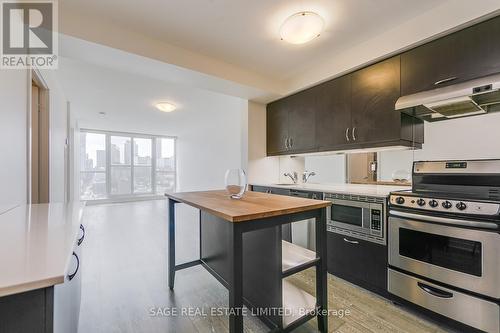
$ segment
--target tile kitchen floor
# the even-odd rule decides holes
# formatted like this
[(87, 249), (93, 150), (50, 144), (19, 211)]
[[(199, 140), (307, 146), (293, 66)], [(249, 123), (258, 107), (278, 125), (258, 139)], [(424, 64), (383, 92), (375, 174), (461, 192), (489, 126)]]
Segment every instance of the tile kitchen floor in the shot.
[[(120, 204), (89, 206), (84, 211), (84, 223), (87, 231), (83, 249), (82, 272), (82, 298), (79, 333), (140, 332), (228, 332), (227, 317), (210, 316), (210, 308), (227, 306), (227, 290), (200, 266), (177, 272), (175, 292), (168, 291), (166, 266), (167, 232), (166, 224), (168, 209), (164, 200)], [(342, 280), (329, 275), (329, 309), (350, 309), (351, 314), (342, 318), (331, 316), (329, 320), (330, 332), (446, 332), (437, 325), (416, 316), (369, 292), (365, 291)], [(178, 221), (177, 245), (178, 263), (191, 260), (198, 250), (197, 228), (188, 222), (182, 227)], [(314, 271), (307, 271), (288, 279), (311, 293), (314, 289)], [(257, 318), (247, 317), (245, 321), (245, 332), (267, 332), (266, 328)], [(312, 321), (294, 332), (316, 332), (316, 322)], [(165, 311), (174, 307), (180, 312), (176, 315), (167, 316)], [(181, 315), (182, 310), (198, 312)], [(189, 211), (182, 211), (183, 216), (190, 216)], [(158, 314), (154, 317), (151, 308)]]

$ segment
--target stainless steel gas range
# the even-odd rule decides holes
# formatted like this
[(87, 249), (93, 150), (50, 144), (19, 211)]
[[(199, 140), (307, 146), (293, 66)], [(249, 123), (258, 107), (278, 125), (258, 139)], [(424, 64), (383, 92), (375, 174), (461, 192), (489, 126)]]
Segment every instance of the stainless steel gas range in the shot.
[(413, 166), (413, 184), (412, 191), (393, 192), (390, 196), (389, 203), (388, 238), (389, 248), (388, 291), (397, 296), (422, 307), (477, 329), (487, 332), (500, 332), (500, 160), (475, 160), (471, 161), (449, 161), (415, 162)]

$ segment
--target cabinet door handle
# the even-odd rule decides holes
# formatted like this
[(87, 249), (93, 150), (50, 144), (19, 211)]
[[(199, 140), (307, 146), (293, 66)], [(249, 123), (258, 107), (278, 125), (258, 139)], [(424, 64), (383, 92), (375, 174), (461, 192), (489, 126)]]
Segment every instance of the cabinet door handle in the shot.
[(453, 298), (453, 294), (449, 292), (430, 286), (420, 282), (417, 283), (417, 284), (419, 288), (420, 288), (427, 293), (432, 295), (436, 297), (443, 298)]
[(350, 141), (349, 134), (349, 128), (346, 128), (345, 136), (347, 141)]
[(344, 241), (351, 244), (359, 244), (359, 241), (353, 241), (346, 238), (343, 238)]
[(457, 79), (457, 77), (453, 77), (455, 76), (447, 78), (446, 78), (435, 82), (434, 85), (438, 85), (452, 81)]
[(77, 266), (75, 272), (71, 274), (68, 275), (68, 277), (70, 281), (75, 277), (78, 272), (80, 264), (80, 261), (78, 256), (74, 251), (72, 255), (76, 258), (77, 262)]
[(80, 229), (81, 229), (83, 233), (81, 238), (79, 239), (78, 240), (77, 245), (79, 246), (83, 243), (85, 236), (85, 229), (83, 225), (84, 224), (80, 224)]
[(289, 139), (289, 148), (292, 148), (293, 146), (293, 139), (291, 136)]
[(356, 141), (356, 137), (355, 133), (356, 131), (356, 127), (353, 127), (352, 132), (352, 136), (354, 141)]
[(285, 138), (285, 149), (289, 149), (288, 144), (288, 138), (289, 137)]

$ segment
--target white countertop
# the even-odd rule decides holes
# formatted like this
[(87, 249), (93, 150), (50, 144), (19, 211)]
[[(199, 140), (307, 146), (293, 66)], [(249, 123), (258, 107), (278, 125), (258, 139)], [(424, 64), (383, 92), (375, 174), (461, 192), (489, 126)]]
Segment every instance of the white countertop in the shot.
[(82, 203), (70, 204), (54, 203), (56, 204), (25, 205), (19, 206), (0, 215), (0, 296), (4, 296), (36, 289), (43, 288), (58, 284), (63, 283), (78, 235), (82, 212)]
[(0, 204), (0, 214), (2, 214), (16, 207), (18, 206), (14, 204), (8, 205), (10, 204)]
[(386, 197), (391, 193), (389, 192), (404, 190), (410, 190), (411, 186), (376, 185), (366, 184), (316, 184), (312, 183), (300, 184), (266, 184), (252, 183), (252, 185), (280, 188), (312, 191), (328, 193), (350, 194), (382, 197)]

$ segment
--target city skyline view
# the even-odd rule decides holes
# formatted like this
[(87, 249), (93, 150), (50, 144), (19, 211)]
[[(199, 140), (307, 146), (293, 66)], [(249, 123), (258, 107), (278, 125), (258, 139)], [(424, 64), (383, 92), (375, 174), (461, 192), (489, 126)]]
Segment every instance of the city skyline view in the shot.
[[(81, 197), (85, 200), (105, 199), (114, 196), (129, 196), (149, 194), (161, 194), (175, 189), (176, 178), (175, 153), (175, 139), (163, 137), (139, 137), (89, 132), (82, 132), (80, 145), (81, 167)], [(106, 149), (106, 140), (109, 140), (109, 153)], [(153, 152), (156, 152), (156, 160), (153, 160)]]

